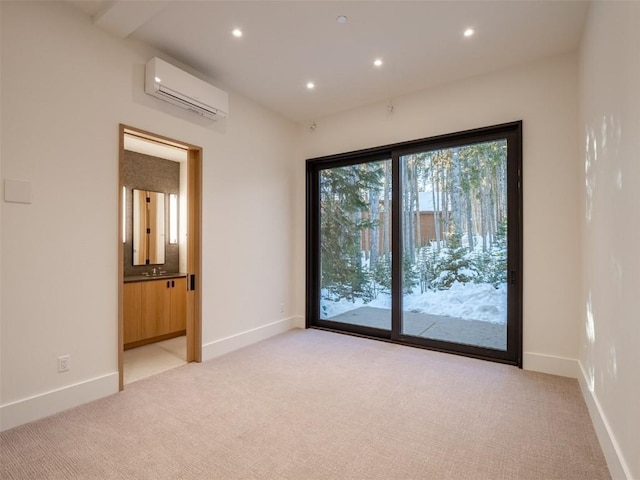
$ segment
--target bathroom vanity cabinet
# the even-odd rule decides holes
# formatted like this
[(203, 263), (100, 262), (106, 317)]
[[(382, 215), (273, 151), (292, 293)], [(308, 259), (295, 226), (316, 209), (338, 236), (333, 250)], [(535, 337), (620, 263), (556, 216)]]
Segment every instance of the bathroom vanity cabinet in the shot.
[(185, 276), (171, 278), (147, 279), (136, 281), (125, 281), (123, 290), (124, 324), (124, 348), (127, 349), (159, 341), (178, 336), (184, 335), (186, 330), (186, 301), (187, 281)]

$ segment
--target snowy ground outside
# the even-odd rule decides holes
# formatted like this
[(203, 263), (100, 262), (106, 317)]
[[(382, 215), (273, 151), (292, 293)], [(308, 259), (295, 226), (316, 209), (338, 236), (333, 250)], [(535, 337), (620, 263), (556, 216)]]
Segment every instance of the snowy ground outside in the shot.
[[(506, 284), (500, 285), (497, 289), (490, 284), (464, 284), (455, 282), (449, 290), (429, 290), (421, 294), (419, 290), (403, 297), (403, 307), (404, 311), (454, 317), (467, 320), (476, 320), (499, 324), (506, 324)], [(391, 296), (387, 294), (379, 294), (377, 298), (367, 304), (360, 299), (353, 301), (342, 299), (334, 301), (325, 299), (326, 293), (323, 289), (321, 301), (321, 317), (328, 319), (345, 312), (365, 306), (391, 309)]]

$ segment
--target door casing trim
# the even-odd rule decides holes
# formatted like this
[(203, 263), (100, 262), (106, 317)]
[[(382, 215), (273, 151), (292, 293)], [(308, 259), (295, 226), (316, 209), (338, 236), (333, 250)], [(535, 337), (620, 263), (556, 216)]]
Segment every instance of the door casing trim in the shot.
[(202, 216), (202, 148), (198, 146), (147, 131), (138, 128), (119, 124), (119, 159), (118, 202), (117, 244), (118, 258), (117, 281), (117, 339), (119, 386), (121, 392), (124, 388), (124, 361), (123, 312), (124, 250), (122, 242), (122, 189), (124, 185), (124, 137), (126, 133), (131, 133), (187, 149), (187, 253), (188, 285), (193, 275), (195, 283), (195, 289), (187, 288), (187, 323), (186, 327), (187, 345), (186, 362), (202, 362), (202, 325), (201, 270), (202, 252), (201, 248)]

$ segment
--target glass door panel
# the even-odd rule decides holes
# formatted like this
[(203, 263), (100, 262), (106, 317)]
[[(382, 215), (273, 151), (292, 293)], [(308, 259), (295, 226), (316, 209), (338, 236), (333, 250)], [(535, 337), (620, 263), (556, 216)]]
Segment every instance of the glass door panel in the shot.
[(320, 236), (319, 243), (320, 265), (320, 287), (319, 318), (323, 320), (383, 330), (391, 330), (391, 159), (319, 170), (319, 190)]
[(455, 353), (522, 366), (522, 121), (307, 160), (306, 326), (342, 331), (402, 344)]
[(409, 154), (400, 157), (402, 194), (401, 217), (402, 231), (403, 273), (401, 334), (416, 337), (503, 351), (507, 351), (507, 139), (502, 139)]

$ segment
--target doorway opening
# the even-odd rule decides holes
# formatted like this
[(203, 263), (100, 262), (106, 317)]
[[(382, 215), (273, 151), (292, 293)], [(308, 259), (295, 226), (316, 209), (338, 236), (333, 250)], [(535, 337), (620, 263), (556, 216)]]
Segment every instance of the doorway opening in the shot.
[(400, 343), (497, 361), (522, 366), (522, 123), (506, 124), (355, 152), (307, 160), (307, 325), (388, 340)]
[(202, 149), (197, 146), (120, 124), (118, 255), (118, 358), (120, 391), (129, 383), (186, 363), (201, 360), (201, 298), (199, 288), (201, 265), (201, 189)]

